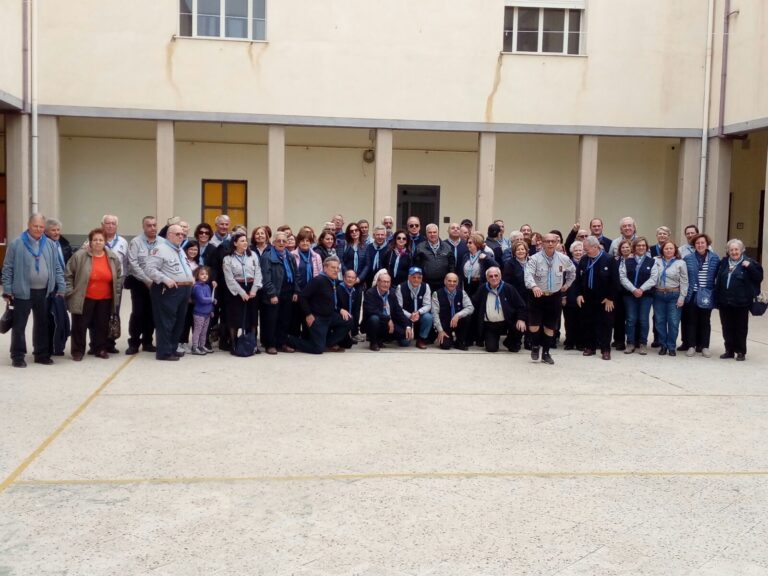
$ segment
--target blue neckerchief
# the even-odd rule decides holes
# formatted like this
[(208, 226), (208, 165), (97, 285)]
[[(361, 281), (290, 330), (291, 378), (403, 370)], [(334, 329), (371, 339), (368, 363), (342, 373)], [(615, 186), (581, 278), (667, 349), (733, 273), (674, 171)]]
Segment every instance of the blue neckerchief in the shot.
[(294, 284), (294, 279), (293, 272), (288, 261), (285, 250), (281, 255), (276, 249), (275, 252), (278, 258), (282, 263), (285, 270), (287, 284)]
[(39, 241), (39, 246), (37, 254), (33, 251), (28, 231), (24, 231), (21, 236), (23, 243), (28, 251), (35, 259), (35, 269), (39, 274), (39, 261), (43, 253), (43, 252), (47, 238), (43, 233)]
[(111, 242), (105, 242), (106, 246), (112, 250), (114, 250), (114, 248), (118, 242), (120, 238), (119, 235), (116, 234), (114, 238)]
[(641, 264), (644, 259), (644, 255), (643, 257), (640, 257), (639, 261), (638, 259), (637, 255), (635, 258), (636, 262), (636, 268), (635, 273), (634, 284), (635, 288), (639, 288), (638, 284), (640, 271), (641, 271)]
[(378, 269), (379, 265), (379, 261), (380, 251), (387, 245), (378, 246), (374, 244), (373, 245), (376, 253), (375, 254), (372, 267), (374, 270)]
[(245, 255), (244, 253), (242, 257), (235, 252), (233, 255), (241, 265), (243, 279), (244, 283), (247, 277), (245, 267)]
[(400, 259), (401, 255), (400, 251), (397, 251), (397, 253), (393, 269), (392, 275), (394, 278), (397, 274)]
[(306, 282), (309, 283), (313, 276), (313, 271), (311, 263), (311, 252), (307, 251), (305, 256), (303, 251), (299, 250), (299, 255), (301, 259), (305, 265), (306, 269)]
[(548, 265), (547, 291), (551, 293), (553, 290), (554, 283), (553, 274), (553, 267), (555, 256), (549, 257), (542, 250), (542, 254)]
[(322, 276), (326, 278), (330, 281), (332, 290), (334, 306), (334, 310), (338, 309), (338, 297), (336, 291), (336, 284), (337, 284), (336, 280), (327, 275), (325, 272), (320, 272), (319, 276)]
[(451, 311), (451, 317), (452, 319), (456, 312), (455, 307), (455, 303), (456, 291), (451, 292), (446, 288), (445, 287), (445, 292), (449, 300)]
[(358, 251), (359, 245), (355, 245), (352, 247), (354, 254), (353, 269), (357, 275), (358, 272), (359, 264), (359, 256)]
[[(349, 310), (351, 313), (354, 305), (354, 298), (355, 288), (353, 285), (350, 289), (343, 281), (340, 285), (345, 291), (349, 297)], [(334, 298), (335, 303), (337, 298)]]
[(385, 317), (391, 317), (391, 312), (390, 310), (388, 296), (389, 298), (389, 292), (387, 292), (383, 295), (379, 292), (377, 287), (376, 291), (382, 301), (383, 313)]
[(663, 268), (661, 276), (661, 285), (664, 286), (666, 285), (667, 269), (678, 259), (672, 258), (668, 263), (662, 256), (662, 262)]
[(488, 282), (486, 283), (486, 287), (489, 293), (493, 294), (496, 298), (495, 304), (494, 306), (496, 311), (498, 312), (501, 310), (500, 297), (501, 292), (504, 286), (504, 282), (502, 280), (499, 285), (496, 289), (492, 288)]
[(191, 270), (187, 261), (186, 256), (182, 249), (166, 239), (167, 244), (174, 250), (176, 251), (178, 258), (183, 270), (189, 275), (191, 276)]
[(588, 278), (588, 288), (591, 289), (593, 288), (594, 272), (594, 267), (597, 262), (603, 254), (603, 250), (594, 258), (589, 258), (589, 263), (587, 264)]
[(416, 312), (418, 311), (418, 295), (421, 288), (421, 285), (418, 286), (414, 293), (414, 288), (408, 280), (407, 284), (408, 287), (412, 297), (414, 305), (417, 308), (413, 311)]
[(743, 254), (737, 261), (733, 261), (730, 257), (728, 258), (729, 270), (727, 275), (726, 288), (727, 289), (729, 288), (732, 274), (744, 260)]
[(209, 245), (207, 242), (204, 246), (200, 247), (199, 246), (199, 251), (197, 259), (199, 265), (204, 265), (204, 254), (207, 249)]
[(428, 244), (431, 250), (436, 257), (437, 255), (437, 253), (440, 247), (440, 241), (438, 240), (437, 244), (433, 245), (432, 243), (428, 242)]
[(55, 245), (57, 257), (62, 268), (64, 268), (65, 264), (63, 256), (63, 252), (61, 248), (60, 243), (59, 241), (53, 241), (54, 245)]
[(460, 242), (461, 241), (459, 241), (454, 244), (454, 242), (449, 239), (449, 243), (453, 246), (454, 258), (455, 262), (458, 263), (458, 246)]

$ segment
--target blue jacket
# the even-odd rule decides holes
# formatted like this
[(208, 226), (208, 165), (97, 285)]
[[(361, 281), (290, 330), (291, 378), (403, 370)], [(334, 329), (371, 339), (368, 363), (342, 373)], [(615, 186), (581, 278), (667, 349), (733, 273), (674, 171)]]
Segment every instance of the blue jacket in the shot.
[[(27, 267), (24, 261), (26, 250), (22, 238), (18, 236), (8, 247), (2, 272), (2, 277), (4, 292), (22, 300), (30, 299), (30, 286), (27, 274)], [(41, 253), (49, 273), (47, 295), (59, 293), (63, 295), (65, 291), (64, 271), (59, 259), (53, 242), (47, 239)]]
[[(717, 254), (710, 250), (706, 254), (708, 265), (706, 286), (701, 287), (712, 291), (713, 299), (712, 304), (702, 308), (707, 309), (711, 309), (715, 307), (714, 296), (714, 289), (720, 260)], [(688, 272), (689, 287), (686, 302), (690, 302), (694, 295), (694, 287), (699, 288), (698, 283), (698, 274), (699, 268), (696, 253), (692, 252), (685, 256), (684, 260), (686, 264)]]

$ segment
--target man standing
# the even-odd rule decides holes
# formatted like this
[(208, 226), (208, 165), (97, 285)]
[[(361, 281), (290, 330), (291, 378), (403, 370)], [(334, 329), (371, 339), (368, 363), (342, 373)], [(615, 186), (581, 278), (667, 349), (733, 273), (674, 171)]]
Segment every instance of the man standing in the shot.
[(427, 239), (419, 245), (413, 259), (414, 264), (423, 270), (424, 281), (428, 284), (433, 292), (443, 288), (445, 275), (456, 271), (456, 263), (454, 256), (453, 247), (440, 240), (438, 228), (436, 224), (431, 223), (426, 226)]
[(636, 221), (631, 217), (625, 217), (620, 220), (620, 231), (621, 235), (612, 241), (609, 251), (609, 255), (615, 257), (617, 256), (618, 246), (619, 242), (623, 239), (633, 241), (636, 236)]
[(685, 243), (682, 244), (679, 249), (680, 255), (683, 259), (689, 254), (695, 253), (695, 250), (691, 243), (694, 237), (696, 237), (699, 233), (699, 228), (695, 225), (689, 225), (684, 228)]
[(437, 333), (436, 342), (441, 349), (447, 350), (453, 347), (460, 350), (468, 350), (466, 342), (471, 322), (471, 317), (474, 311), (473, 305), (469, 297), (459, 286), (459, 277), (454, 273), (450, 273), (445, 276), (444, 287), (432, 293), (432, 311), (435, 329)]
[(231, 223), (230, 217), (225, 214), (218, 215), (215, 220), (215, 225), (216, 229), (213, 237), (208, 242), (214, 247), (218, 247), (221, 243), (230, 238), (229, 230)]
[(590, 233), (597, 238), (605, 251), (608, 252), (610, 251), (612, 241), (608, 238), (603, 235), (603, 227), (604, 229), (603, 221), (599, 218), (593, 218), (590, 222)]
[(382, 220), (381, 224), (385, 227), (387, 234), (387, 241), (389, 241), (394, 234), (394, 219), (390, 216), (385, 216)]
[(157, 336), (157, 344), (156, 359), (176, 361), (184, 354), (177, 352), (179, 341), (184, 325), (187, 307), (194, 282), (193, 276), (184, 252), (180, 246), (184, 238), (184, 233), (177, 223), (168, 228), (166, 239), (158, 240), (157, 245), (150, 251), (145, 270), (153, 282), (151, 289), (151, 297)]
[[(53, 356), (63, 356), (67, 340), (71, 331), (71, 325), (67, 307), (65, 300), (53, 294), (48, 297), (49, 331), (49, 350)], [(69, 241), (61, 233), (63, 224), (57, 218), (46, 218), (45, 235), (54, 245), (56, 253), (63, 270), (66, 268), (66, 264), (72, 256), (72, 249)]]
[(361, 278), (361, 282), (371, 284), (377, 272), (381, 269), (386, 269), (386, 263), (387, 246), (386, 239), (386, 230), (383, 225), (378, 225), (374, 228), (373, 237), (373, 241), (365, 247), (366, 253), (366, 259), (369, 264), (367, 273), (365, 278)]
[(143, 233), (133, 238), (129, 244), (128, 253), (128, 275), (125, 282), (125, 287), (131, 291), (132, 308), (129, 323), (129, 330), (128, 346), (125, 353), (129, 355), (138, 354), (140, 344), (145, 352), (157, 352), (152, 343), (154, 327), (155, 329), (150, 292), (152, 281), (146, 272), (147, 259), (150, 251), (155, 249), (158, 240), (156, 218), (152, 216), (145, 216), (142, 221)]
[[(111, 250), (118, 258), (120, 262), (124, 277), (128, 274), (128, 253), (129, 245), (126, 239), (117, 233), (118, 225), (119, 220), (117, 216), (108, 214), (103, 216), (101, 220), (102, 228), (105, 233), (105, 246)], [(112, 353), (118, 353), (115, 339), (108, 339), (107, 346), (107, 352)], [(119, 315), (121, 301), (115, 303), (115, 313)]]
[(313, 278), (302, 291), (299, 297), (300, 307), (309, 331), (309, 339), (305, 340), (294, 336), (289, 336), (289, 342), (290, 346), (300, 351), (313, 354), (322, 354), (326, 348), (335, 352), (344, 352), (339, 343), (346, 338), (352, 327), (352, 316), (346, 309), (338, 308), (337, 280), (341, 264), (337, 256), (329, 256), (323, 263), (323, 272)]
[(591, 235), (584, 242), (586, 255), (579, 261), (577, 287), (577, 305), (585, 311), (583, 316), (585, 337), (584, 356), (592, 356), (599, 345), (603, 360), (611, 360), (611, 334), (614, 321), (613, 314), (619, 283), (616, 259), (605, 253), (598, 239)]
[(31, 311), (33, 315), (33, 354), (35, 363), (46, 365), (53, 364), (49, 342), (49, 329), (47, 299), (50, 294), (62, 298), (65, 291), (63, 268), (54, 245), (44, 234), (46, 219), (42, 214), (33, 213), (28, 220), (28, 229), (9, 245), (2, 271), (4, 298), (14, 304), (10, 354), (13, 367), (20, 368), (26, 367), (25, 356), (27, 351), (25, 335), (26, 325)]
[(477, 334), (485, 344), (486, 352), (497, 352), (499, 348), (499, 343), (502, 336), (509, 337), (510, 332), (516, 328), (520, 333), (525, 333), (527, 313), (525, 302), (512, 285), (503, 282), (501, 278), (501, 270), (495, 266), (489, 268), (486, 272), (486, 283), (480, 286), (472, 299), (474, 308), (477, 312)]
[(357, 222), (358, 227), (360, 231), (360, 240), (361, 244), (366, 246), (372, 243), (373, 239), (370, 234), (370, 224), (366, 219), (362, 219)]
[(467, 242), (461, 237), (461, 228), (459, 224), (454, 222), (449, 224), (448, 231), (448, 237), (445, 243), (449, 244), (453, 251), (454, 256), (454, 260), (457, 266), (462, 262), (465, 255), (468, 251)]
[(502, 252), (511, 248), (511, 242), (509, 238), (505, 236), (505, 222), (501, 219), (494, 220), (494, 224), (498, 225), (500, 229), (499, 241), (502, 248)]
[(427, 349), (426, 341), (433, 326), (432, 303), (431, 291), (428, 285), (423, 282), (423, 274), (421, 269), (417, 267), (411, 267), (408, 272), (408, 280), (396, 287), (396, 295), (398, 302), (409, 319), (413, 327), (413, 331), (417, 334), (416, 347), (420, 349)]
[(376, 284), (365, 292), (363, 306), (363, 324), (370, 343), (370, 350), (379, 351), (385, 341), (396, 340), (402, 346), (408, 346), (409, 342), (413, 336), (413, 331), (410, 321), (399, 304), (395, 295), (391, 288), (391, 278), (388, 273), (384, 272), (379, 275)]
[(411, 255), (414, 255), (419, 244), (425, 241), (425, 237), (420, 234), (421, 227), (419, 217), (412, 216), (407, 219), (407, 230), (411, 244)]
[[(531, 291), (528, 298), (529, 318), (529, 328), (532, 343), (531, 352), (531, 359), (537, 362), (541, 351), (541, 361), (548, 364), (555, 364), (548, 351), (554, 344), (554, 334), (561, 316), (562, 305), (561, 300), (562, 294), (566, 292), (575, 278), (575, 266), (568, 256), (555, 250), (559, 239), (557, 235), (550, 233), (543, 236), (543, 250), (530, 257), (526, 265), (524, 275), (526, 288)], [(543, 339), (540, 331), (543, 324)]]

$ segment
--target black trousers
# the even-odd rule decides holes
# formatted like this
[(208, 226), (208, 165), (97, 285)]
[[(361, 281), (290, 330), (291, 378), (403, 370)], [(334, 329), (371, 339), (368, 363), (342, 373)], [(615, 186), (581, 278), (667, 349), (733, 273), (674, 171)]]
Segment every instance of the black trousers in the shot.
[(347, 337), (352, 325), (352, 320), (344, 320), (339, 313), (335, 313), (330, 316), (316, 316), (312, 326), (308, 328), (308, 339), (303, 339), (292, 337), (288, 340), (296, 349), (306, 353), (321, 354), (327, 347), (331, 347), (339, 344), (343, 339)]
[(565, 325), (565, 345), (573, 348), (580, 349), (584, 349), (584, 333), (583, 310), (576, 306), (564, 306), (563, 313)]
[(701, 352), (703, 348), (710, 348), (711, 324), (711, 309), (704, 309), (699, 307), (694, 303), (687, 303), (683, 309), (683, 317), (681, 325), (686, 325), (686, 335), (689, 340), (682, 342), (687, 348), (694, 347), (697, 352)]
[(30, 290), (30, 299), (14, 298), (13, 326), (11, 336), (11, 348), (10, 352), (12, 360), (23, 359), (27, 352), (25, 332), (30, 312), (33, 316), (33, 354), (36, 360), (50, 358), (51, 352), (49, 345), (49, 325), (47, 295), (47, 288)]
[(107, 337), (112, 309), (112, 299), (96, 300), (85, 298), (82, 314), (72, 314), (71, 351), (72, 355), (85, 355), (86, 333), (90, 328), (91, 340), (91, 348), (96, 352), (106, 351), (108, 347), (108, 341)]
[(737, 307), (725, 305), (721, 305), (719, 308), (725, 347), (726, 352), (746, 354), (747, 350), (746, 344), (748, 331), (749, 311), (749, 307)]
[(440, 345), (441, 349), (447, 350), (456, 345), (462, 346), (466, 344), (467, 339), (467, 335), (471, 326), (471, 316), (460, 318), (456, 328), (451, 328), (450, 325), (443, 325), (442, 327), (447, 336)]
[(157, 338), (157, 347), (156, 358), (162, 358), (171, 356), (176, 352), (184, 325), (187, 309), (192, 288), (191, 286), (183, 286), (175, 288), (168, 288), (161, 284), (154, 284), (151, 289), (151, 294)]
[(610, 352), (611, 348), (611, 338), (614, 321), (614, 316), (613, 312), (606, 312), (604, 306), (597, 297), (586, 296), (582, 308), (584, 321), (585, 347), (594, 350), (598, 349), (602, 352)]
[(128, 343), (129, 347), (137, 348), (141, 345), (150, 346), (152, 342), (155, 325), (152, 307), (152, 301), (149, 288), (138, 279), (131, 277), (130, 287), (132, 306), (128, 329), (129, 334)]
[(265, 303), (262, 318), (263, 318), (262, 333), (262, 342), (265, 348), (273, 347), (277, 348), (281, 347), (287, 343), (289, 328), (293, 306), (292, 297), (294, 292), (283, 292), (278, 298), (278, 304)]
[(387, 341), (395, 340), (400, 341), (405, 339), (405, 329), (395, 323), (393, 333), (389, 333), (388, 325), (389, 317), (381, 317), (377, 315), (372, 315), (365, 320), (365, 331), (370, 342), (377, 344)]
[(498, 352), (500, 340), (503, 337), (508, 337), (510, 330), (509, 325), (505, 322), (492, 322), (484, 321), (483, 330), (483, 335), (485, 350), (488, 352)]

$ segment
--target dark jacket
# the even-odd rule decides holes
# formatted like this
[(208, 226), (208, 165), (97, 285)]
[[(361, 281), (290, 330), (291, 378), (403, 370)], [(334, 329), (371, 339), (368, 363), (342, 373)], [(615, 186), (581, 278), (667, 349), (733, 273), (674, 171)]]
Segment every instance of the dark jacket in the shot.
[[(392, 287), (396, 286), (408, 280), (408, 271), (411, 266), (412, 260), (411, 256), (407, 249), (403, 252), (398, 261), (398, 256), (396, 251), (389, 249), (386, 258), (386, 267), (388, 272), (392, 279)], [(395, 264), (397, 261), (397, 269), (395, 269)]]
[(445, 277), (448, 273), (456, 271), (456, 263), (454, 259), (453, 247), (445, 242), (441, 241), (436, 253), (432, 251), (428, 241), (424, 241), (417, 247), (414, 258), (414, 265), (418, 266), (422, 268), (424, 281), (431, 283), (442, 283)]
[(522, 297), (527, 298), (528, 290), (526, 289), (524, 276), (525, 270), (524, 266), (514, 258), (506, 262), (505, 261), (502, 271), (502, 277), (503, 281), (512, 285)]
[(494, 259), (498, 262), (502, 262), (503, 253), (503, 249), (501, 244), (499, 240), (493, 239), (486, 239), (486, 246), (492, 250), (494, 254)]
[(615, 302), (620, 289), (617, 260), (604, 251), (598, 256), (592, 268), (593, 274), (592, 288), (589, 287), (590, 268), (591, 258), (586, 255), (579, 261), (576, 281), (578, 285), (576, 289), (577, 296), (581, 295), (587, 298), (594, 298), (600, 301), (607, 299)]
[(353, 320), (356, 324), (359, 320), (363, 294), (362, 287), (357, 283), (350, 291), (343, 282), (338, 282), (336, 287), (337, 301), (337, 311), (343, 309), (349, 312), (353, 316)]
[(468, 252), (468, 247), (466, 241), (460, 240), (457, 246), (455, 246), (450, 242), (447, 239), (443, 242), (454, 252), (454, 258), (456, 263), (462, 262), (463, 259)]
[[(358, 249), (358, 266), (356, 270), (357, 275), (361, 283), (364, 282), (368, 275), (369, 265), (367, 258), (367, 251), (365, 245), (360, 245)], [(342, 272), (352, 269), (354, 270), (354, 251), (352, 247), (348, 245), (346, 245), (341, 253)]]
[(300, 306), (305, 317), (311, 315), (322, 317), (331, 317), (336, 311), (335, 302), (337, 297), (336, 292), (336, 286), (337, 280), (330, 278), (323, 274), (321, 274), (312, 278), (306, 285), (302, 291), (299, 298)]
[[(384, 305), (381, 297), (379, 296), (377, 288), (375, 286), (366, 290), (363, 302), (363, 326), (367, 323), (368, 318), (375, 315), (382, 317), (384, 316)], [(390, 289), (387, 298), (389, 304), (390, 314), (389, 318), (397, 325), (404, 328), (412, 326), (410, 320), (405, 314), (398, 301), (394, 290)]]
[(377, 250), (375, 244), (372, 243), (367, 245), (365, 249), (367, 265), (367, 273), (366, 277), (362, 277), (361, 281), (371, 284), (374, 276), (380, 270), (386, 268), (389, 249), (386, 243), (378, 250), (378, 260), (376, 260), (376, 256)]
[[(262, 288), (259, 292), (263, 301), (268, 302), (271, 297), (275, 296), (279, 296), (284, 289), (285, 276), (286, 276), (284, 265), (278, 256), (275, 248), (273, 246), (261, 256)], [(294, 276), (294, 283), (292, 289), (292, 293), (298, 293), (298, 285), (295, 281), (297, 272), (295, 264), (295, 260), (288, 250), (284, 250), (285, 257), (288, 262)]]
[(715, 287), (716, 300), (718, 307), (725, 305), (733, 307), (749, 307), (753, 299), (759, 292), (763, 277), (763, 268), (754, 260), (744, 255), (744, 261), (749, 261), (749, 266), (745, 268), (741, 263), (731, 274), (730, 285), (728, 281), (729, 256), (725, 256), (721, 260), (718, 268)]
[[(516, 322), (519, 320), (527, 321), (527, 309), (525, 301), (513, 286), (503, 281), (500, 292), (501, 307), (505, 322), (510, 328), (514, 328)], [(477, 328), (478, 334), (482, 335), (484, 328), (485, 313), (488, 299), (491, 295), (486, 283), (483, 283), (474, 295), (472, 299), (473, 305), (475, 309), (474, 318)]]
[[(483, 283), (487, 280), (485, 275), (488, 269), (492, 267), (499, 267), (498, 261), (486, 253), (484, 258), (479, 258), (480, 270), (480, 282)], [(462, 285), (466, 291), (472, 279), (465, 276), (465, 265), (470, 257), (470, 253), (467, 251), (464, 257), (457, 267), (457, 273), (462, 282)]]
[[(715, 282), (717, 277), (720, 260), (716, 253), (708, 250), (705, 256), (708, 265), (707, 270), (707, 278), (705, 286), (699, 286), (699, 280), (698, 276), (700, 266), (696, 251), (690, 253), (684, 258), (688, 271), (688, 290), (687, 301), (693, 301), (698, 306), (694, 299), (696, 291), (702, 288), (711, 290), (713, 297), (715, 296), (714, 292)], [(702, 308), (707, 309), (711, 309), (715, 307), (716, 303), (714, 298), (711, 304)]]

